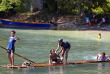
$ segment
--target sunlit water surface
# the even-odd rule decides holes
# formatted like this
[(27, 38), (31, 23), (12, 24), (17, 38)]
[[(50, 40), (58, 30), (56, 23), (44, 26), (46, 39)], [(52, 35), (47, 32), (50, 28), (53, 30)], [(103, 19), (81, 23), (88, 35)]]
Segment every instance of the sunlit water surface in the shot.
[[(15, 45), (16, 47), (16, 53), (17, 53), (25, 57), (38, 63), (48, 62), (49, 53), (52, 48), (56, 49), (58, 44), (57, 43), (58, 39), (61, 38), (63, 38), (65, 42), (66, 41), (70, 42), (71, 46), (71, 50), (69, 51), (68, 60), (68, 61), (85, 60), (93, 60), (99, 52), (106, 52), (107, 55), (110, 55), (110, 32), (102, 31), (65, 31), (47, 30), (26, 30), (16, 29), (16, 37), (17, 35), (20, 39), (20, 41), (17, 41)], [(65, 66), (47, 67), (34, 68), (26, 69), (14, 69), (0, 68), (0, 74), (68, 74), (66, 73), (73, 74), (109, 74), (110, 72), (110, 64), (109, 62), (107, 63), (99, 63), (81, 64), (71, 65)], [(11, 29), (0, 29), (0, 45), (7, 47), (8, 43), (8, 37), (9, 39)], [(0, 65), (5, 65), (9, 64), (6, 51), (0, 48)], [(22, 64), (25, 60), (17, 56), (15, 56), (15, 64)], [(98, 40), (97, 37), (98, 33), (101, 33), (102, 35), (102, 39)]]

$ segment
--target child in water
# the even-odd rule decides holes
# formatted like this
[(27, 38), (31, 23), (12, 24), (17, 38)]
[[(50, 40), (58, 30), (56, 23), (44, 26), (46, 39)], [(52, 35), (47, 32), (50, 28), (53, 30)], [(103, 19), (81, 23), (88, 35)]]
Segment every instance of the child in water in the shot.
[(106, 56), (105, 52), (102, 52), (98, 54), (97, 57), (97, 61), (105, 61), (110, 60), (110, 56)]
[(16, 32), (14, 30), (12, 31), (11, 32), (11, 37), (9, 37), (9, 42), (7, 50), (8, 56), (8, 58), (12, 67), (14, 66), (14, 56), (15, 48), (14, 43), (15, 45), (16, 40), (21, 40), (16, 36), (15, 35)]
[(101, 39), (101, 34), (100, 32), (97, 36), (98, 39)]
[[(56, 54), (54, 49), (53, 49), (51, 50), (50, 51), (49, 60), (49, 64), (61, 63), (63, 61), (60, 60), (60, 56), (57, 54)], [(58, 60), (58, 58), (59, 58), (59, 59)]]

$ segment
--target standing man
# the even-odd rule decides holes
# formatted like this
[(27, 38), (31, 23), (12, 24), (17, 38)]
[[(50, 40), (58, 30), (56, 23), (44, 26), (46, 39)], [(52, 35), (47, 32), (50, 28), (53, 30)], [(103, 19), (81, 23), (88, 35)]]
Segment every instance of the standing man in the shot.
[(59, 39), (58, 42), (58, 46), (56, 50), (56, 53), (59, 49), (61, 45), (61, 49), (58, 54), (59, 55), (62, 51), (62, 58), (61, 58), (63, 62), (64, 54), (66, 54), (65, 57), (65, 63), (67, 63), (68, 53), (70, 49), (70, 47), (71, 47), (69, 42), (63, 41), (63, 39)]
[(16, 32), (14, 30), (12, 31), (11, 32), (11, 37), (9, 37), (9, 42), (7, 50), (8, 56), (8, 58), (12, 67), (14, 66), (14, 56), (15, 48), (14, 43), (15, 45), (16, 40), (21, 40), (16, 36), (15, 35)]

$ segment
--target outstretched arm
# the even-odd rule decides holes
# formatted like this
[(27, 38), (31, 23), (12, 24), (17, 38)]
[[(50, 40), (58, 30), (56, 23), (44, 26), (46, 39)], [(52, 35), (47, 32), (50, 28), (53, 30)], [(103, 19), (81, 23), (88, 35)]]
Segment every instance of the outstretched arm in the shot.
[(51, 55), (49, 55), (49, 64), (52, 64), (51, 59)]
[(98, 53), (96, 60), (98, 61), (99, 55)]
[(59, 54), (56, 54), (58, 58), (60, 58)]
[(62, 51), (64, 48), (62, 47), (58, 54), (59, 55)]
[(16, 40), (21, 40), (16, 36), (15, 36)]
[(107, 61), (109, 61), (110, 60), (110, 56), (108, 56), (106, 60)]
[(56, 50), (56, 52), (59, 50), (60, 46), (58, 43), (58, 46)]

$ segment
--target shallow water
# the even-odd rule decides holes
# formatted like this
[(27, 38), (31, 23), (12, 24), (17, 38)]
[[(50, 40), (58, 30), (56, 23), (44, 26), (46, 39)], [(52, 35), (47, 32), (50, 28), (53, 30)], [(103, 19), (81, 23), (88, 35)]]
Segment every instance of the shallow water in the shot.
[[(71, 50), (69, 52), (69, 56), (68, 61), (81, 60), (93, 60), (99, 52), (106, 52), (107, 55), (110, 55), (110, 36), (110, 32), (102, 31), (64, 31), (46, 30), (24, 30), (16, 29), (16, 37), (17, 35), (20, 39), (20, 41), (17, 41), (15, 45), (16, 47), (16, 53), (17, 53), (25, 57), (38, 63), (44, 62), (48, 62), (49, 52), (52, 48), (56, 49), (58, 44), (57, 45), (57, 41), (59, 38), (63, 38), (65, 42), (66, 41), (70, 42), (71, 46)], [(106, 74), (110, 73), (110, 63), (93, 63), (91, 64), (86, 64), (72, 65), (66, 66), (48, 67), (35, 68), (27, 69), (12, 69), (0, 68), (0, 73), (3, 74), (37, 74), (45, 74), (68, 74), (66, 73), (75, 74)], [(11, 29), (0, 29), (0, 45), (7, 47), (8, 43), (8, 37), (9, 39)], [(0, 65), (4, 65), (9, 64), (9, 62), (7, 56), (6, 51), (0, 48)], [(15, 64), (22, 64), (25, 60), (19, 57), (15, 56)], [(97, 34), (100, 33), (102, 34), (102, 39), (98, 40), (97, 38)]]

